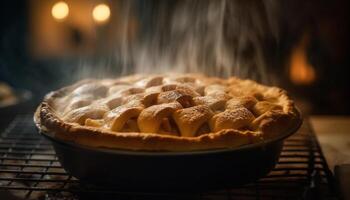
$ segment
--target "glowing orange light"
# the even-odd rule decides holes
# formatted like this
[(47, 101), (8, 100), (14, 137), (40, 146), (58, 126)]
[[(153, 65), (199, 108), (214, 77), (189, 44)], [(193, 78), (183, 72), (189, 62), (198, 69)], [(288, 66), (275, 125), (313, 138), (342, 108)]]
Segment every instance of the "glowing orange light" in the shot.
[(290, 60), (291, 59), (289, 71), (290, 80), (295, 84), (298, 85), (308, 85), (314, 82), (316, 78), (315, 70), (314, 70), (313, 66), (308, 63), (306, 55), (306, 48), (309, 42), (309, 38), (307, 34), (305, 34), (299, 43), (293, 50), (291, 56)]
[(107, 21), (110, 17), (111, 12), (109, 6), (105, 4), (100, 4), (96, 6), (95, 6), (92, 12), (92, 15), (95, 22), (99, 23), (103, 23)]
[(65, 19), (68, 15), (69, 13), (69, 9), (68, 4), (62, 1), (58, 1), (60, 2), (55, 3), (52, 8), (51, 13), (53, 17), (57, 20), (61, 20)]

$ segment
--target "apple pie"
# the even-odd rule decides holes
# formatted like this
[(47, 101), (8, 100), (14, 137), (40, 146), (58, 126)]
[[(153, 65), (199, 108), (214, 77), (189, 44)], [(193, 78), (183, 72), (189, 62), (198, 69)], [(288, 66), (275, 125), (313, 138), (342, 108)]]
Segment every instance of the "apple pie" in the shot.
[(135, 75), (123, 77), (116, 79), (90, 80), (84, 80), (72, 85), (50, 93), (44, 99), (35, 113), (35, 122), (41, 132), (55, 138), (91, 147), (98, 147), (127, 150), (162, 151), (188, 151), (231, 148), (264, 141), (278, 136), (295, 126), (300, 117), (292, 101), (284, 90), (259, 84), (251, 80), (244, 80), (234, 77), (226, 79), (195, 74), (171, 74), (169, 75)]

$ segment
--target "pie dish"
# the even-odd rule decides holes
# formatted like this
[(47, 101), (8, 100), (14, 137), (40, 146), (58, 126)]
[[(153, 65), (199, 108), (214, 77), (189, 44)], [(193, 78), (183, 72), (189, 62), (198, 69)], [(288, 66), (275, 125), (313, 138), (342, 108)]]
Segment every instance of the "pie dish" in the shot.
[(84, 80), (48, 94), (38, 108), (34, 117), (35, 122), (40, 131), (52, 137), (90, 147), (98, 147), (127, 150), (160, 151), (190, 151), (233, 148), (249, 144), (262, 142), (277, 137), (298, 123), (300, 117), (292, 101), (284, 90), (259, 84), (251, 80), (245, 80), (234, 77), (226, 79), (205, 76), (200, 74), (142, 75), (138, 74), (114, 79), (92, 80)]

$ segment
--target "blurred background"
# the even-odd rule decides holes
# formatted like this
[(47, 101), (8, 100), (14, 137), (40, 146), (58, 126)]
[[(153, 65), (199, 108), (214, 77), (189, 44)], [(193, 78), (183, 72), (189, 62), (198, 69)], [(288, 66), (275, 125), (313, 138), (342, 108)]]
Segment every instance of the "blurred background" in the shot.
[(221, 76), (237, 75), (243, 78), (251, 78), (267, 84), (280, 86), (288, 90), (305, 114), (323, 114), (350, 115), (350, 109), (350, 74), (348, 54), (349, 32), (349, 0), (319, 1), (286, 0), (278, 1), (271, 0), (261, 1), (254, 0), (244, 1), (137, 1), (67, 0), (63, 1), (55, 0), (1, 1), (0, 44), (0, 81), (7, 84), (15, 90), (23, 89), (31, 91), (34, 105), (38, 103), (47, 92), (84, 78), (98, 78), (113, 77), (136, 72), (163, 72), (169, 70), (188, 72), (199, 72)]

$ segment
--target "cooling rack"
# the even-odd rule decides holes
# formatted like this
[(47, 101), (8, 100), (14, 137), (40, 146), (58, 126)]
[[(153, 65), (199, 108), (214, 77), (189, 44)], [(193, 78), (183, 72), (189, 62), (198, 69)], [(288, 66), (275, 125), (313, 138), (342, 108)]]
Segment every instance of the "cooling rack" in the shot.
[(76, 179), (65, 172), (58, 161), (50, 142), (37, 133), (31, 115), (19, 115), (14, 119), (0, 135), (0, 199), (2, 194), (19, 199), (94, 199), (205, 199), (335, 199), (332, 173), (329, 169), (313, 131), (307, 119), (298, 132), (286, 140), (278, 163), (274, 169), (265, 177), (256, 182), (238, 187), (228, 188), (223, 188), (219, 190), (193, 193), (142, 193), (124, 192), (112, 187), (100, 187), (81, 183)]

